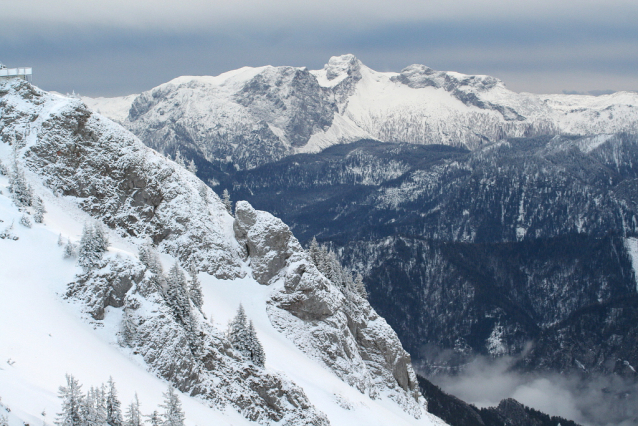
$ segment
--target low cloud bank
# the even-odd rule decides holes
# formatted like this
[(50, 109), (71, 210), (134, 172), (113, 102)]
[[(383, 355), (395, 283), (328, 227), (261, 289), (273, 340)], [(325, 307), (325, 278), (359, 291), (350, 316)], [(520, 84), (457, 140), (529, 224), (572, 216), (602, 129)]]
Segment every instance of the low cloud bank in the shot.
[(460, 372), (453, 374), (440, 373), (428, 378), (445, 391), (479, 407), (496, 406), (503, 399), (511, 397), (528, 406), (554, 416), (559, 416), (589, 426), (628, 426), (638, 424), (638, 383), (634, 380), (625, 379), (614, 375), (591, 375), (586, 377), (581, 375), (539, 374), (524, 374), (510, 370), (517, 358), (503, 357), (495, 360), (485, 357), (477, 357), (464, 366)]

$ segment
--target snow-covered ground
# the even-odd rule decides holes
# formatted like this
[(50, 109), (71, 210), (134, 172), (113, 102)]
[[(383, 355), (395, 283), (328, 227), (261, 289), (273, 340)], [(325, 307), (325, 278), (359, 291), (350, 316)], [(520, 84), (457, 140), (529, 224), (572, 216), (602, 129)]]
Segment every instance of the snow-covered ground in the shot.
[(124, 96), (108, 98), (102, 97), (95, 98), (85, 97), (81, 97), (88, 107), (103, 115), (108, 117), (113, 120), (121, 123), (127, 119), (131, 105), (138, 94), (133, 94)]

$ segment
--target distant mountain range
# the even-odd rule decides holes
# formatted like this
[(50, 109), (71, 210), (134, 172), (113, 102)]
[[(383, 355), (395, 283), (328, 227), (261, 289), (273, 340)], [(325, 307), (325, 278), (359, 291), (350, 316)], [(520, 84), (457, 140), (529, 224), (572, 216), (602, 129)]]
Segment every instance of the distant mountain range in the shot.
[(180, 77), (141, 94), (117, 98), (83, 98), (88, 106), (117, 121), (138, 136), (149, 146), (165, 154), (175, 155), (176, 151), (243, 169), (248, 169), (297, 153), (319, 151), (333, 145), (363, 139), (420, 144), (442, 144), (473, 149), (506, 137), (525, 137), (556, 134), (587, 135), (638, 131), (638, 93), (620, 92), (596, 97), (577, 95), (542, 95), (514, 92), (507, 89), (502, 81), (490, 76), (476, 76), (433, 70), (423, 65), (411, 65), (399, 72), (377, 72), (367, 67), (351, 54), (331, 58), (323, 69), (314, 71), (293, 67), (246, 67), (213, 77)]

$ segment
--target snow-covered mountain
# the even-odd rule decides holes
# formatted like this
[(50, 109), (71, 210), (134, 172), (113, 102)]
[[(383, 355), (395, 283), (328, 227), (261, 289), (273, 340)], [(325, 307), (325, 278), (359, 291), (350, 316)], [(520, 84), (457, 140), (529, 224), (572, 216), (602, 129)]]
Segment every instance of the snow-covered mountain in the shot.
[[(143, 407), (156, 407), (168, 381), (181, 391), (188, 425), (229, 424), (339, 425), (444, 424), (428, 413), (408, 356), (394, 332), (365, 299), (323, 276), (283, 221), (239, 201), (233, 218), (217, 195), (191, 173), (146, 146), (119, 125), (87, 108), (81, 101), (46, 93), (21, 80), (0, 82), (0, 306), (0, 396), (4, 405), (12, 408), (10, 424), (50, 422), (60, 406), (55, 394), (68, 372), (90, 387), (114, 378), (126, 403), (138, 392)], [(265, 350), (265, 365), (250, 360), (224, 331), (241, 303)], [(81, 256), (91, 233), (82, 230), (87, 224), (106, 225), (109, 249), (81, 267), (73, 256), (79, 243)], [(306, 71), (290, 69), (289, 79), (299, 88), (311, 87), (316, 78)], [(246, 73), (262, 78), (278, 69), (243, 70), (216, 79), (231, 82)], [(203, 304), (191, 294), (197, 280), (201, 282)], [(243, 101), (255, 115), (260, 107), (248, 95)], [(142, 115), (143, 104), (139, 97), (132, 108)]]
[(192, 158), (201, 157), (213, 163), (221, 161), (242, 169), (251, 168), (299, 152), (317, 152), (329, 146), (367, 138), (387, 142), (406, 142), (418, 144), (446, 144), (473, 149), (501, 138), (555, 134), (587, 135), (638, 131), (638, 93), (622, 92), (597, 97), (574, 95), (542, 95), (514, 92), (506, 88), (503, 82), (493, 77), (436, 71), (422, 65), (411, 65), (399, 72), (377, 72), (365, 66), (353, 54), (331, 58), (323, 69), (311, 71), (305, 68), (275, 67), (243, 68), (216, 76), (180, 77), (139, 95), (120, 98), (83, 98), (88, 105), (124, 125), (149, 146), (165, 154), (180, 151)]

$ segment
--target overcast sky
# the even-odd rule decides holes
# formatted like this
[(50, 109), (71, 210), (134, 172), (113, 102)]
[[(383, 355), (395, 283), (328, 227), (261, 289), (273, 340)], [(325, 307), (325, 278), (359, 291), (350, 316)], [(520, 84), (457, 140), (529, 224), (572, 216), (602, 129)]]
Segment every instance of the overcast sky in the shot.
[(407, 65), (418, 63), (440, 70), (451, 70), (471, 74), (489, 74), (502, 79), (511, 90), (541, 93), (559, 93), (566, 91), (638, 90), (638, 0), (528, 0), (459, 0), (324, 0), (320, 1), (286, 0), (108, 0), (23, 0), (0, 2), (0, 61), (8, 66), (34, 66), (34, 83), (45, 89), (94, 96), (111, 96), (142, 92), (180, 75), (213, 75), (243, 66), (280, 65), (306, 66), (311, 69), (322, 68), (331, 56), (352, 52), (367, 66), (380, 71), (399, 71)]

